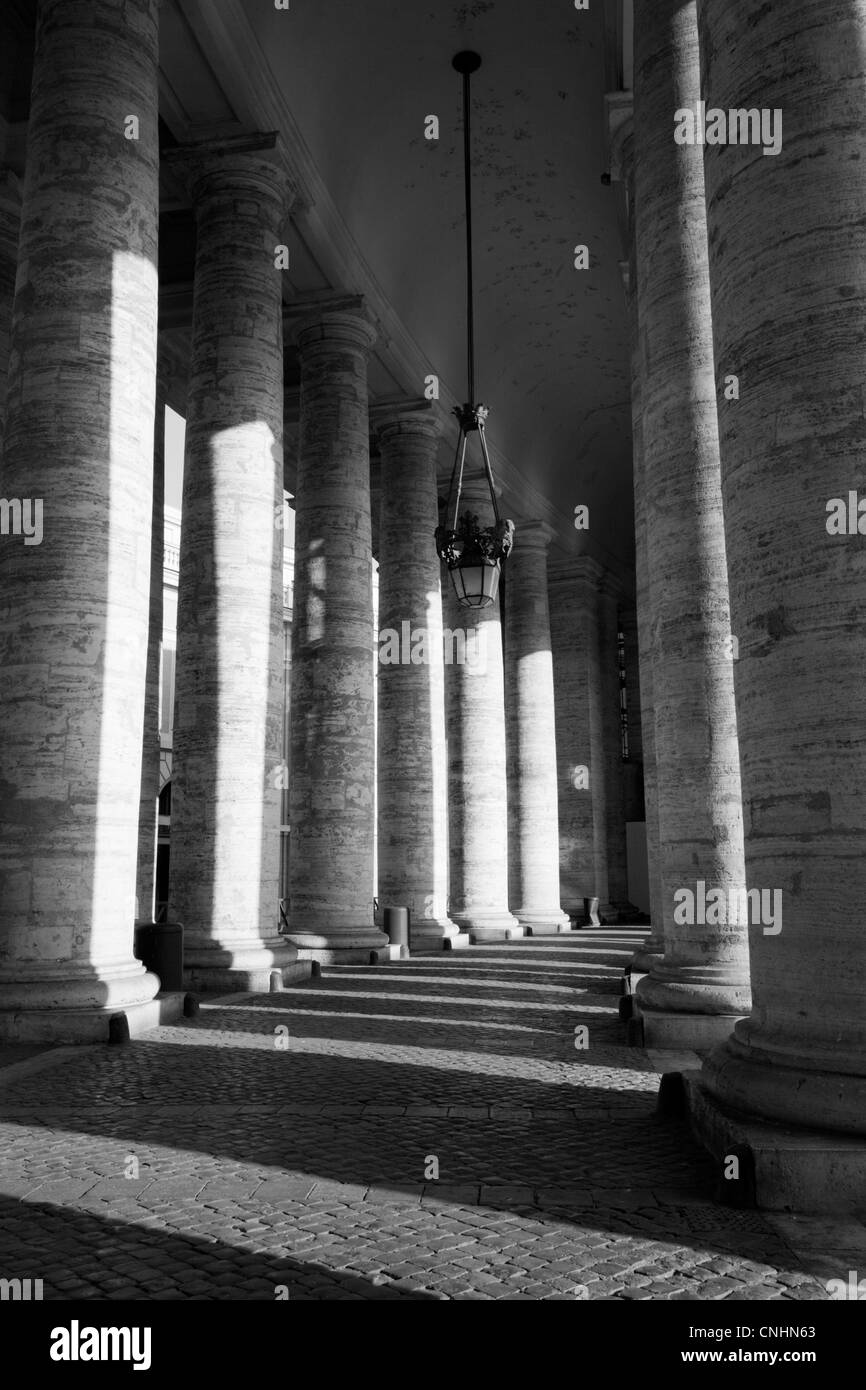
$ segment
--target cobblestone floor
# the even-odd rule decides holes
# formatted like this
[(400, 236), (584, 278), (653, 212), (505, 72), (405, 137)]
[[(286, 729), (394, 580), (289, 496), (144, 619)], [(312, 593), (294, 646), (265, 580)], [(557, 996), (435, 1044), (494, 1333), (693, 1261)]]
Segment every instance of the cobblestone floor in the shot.
[[(826, 1236), (830, 1225), (715, 1206), (709, 1164), (684, 1127), (654, 1118), (658, 1073), (646, 1052), (625, 1047), (617, 1009), (621, 972), (640, 937), (633, 931), (609, 930), (483, 946), (376, 967), (335, 966), (279, 995), (238, 996), (204, 1005), (198, 1016), (125, 1045), (58, 1050), (0, 1071), (0, 1240), (4, 1277), (43, 1278), (45, 1298), (297, 1299), (825, 1299), (825, 1280), (840, 1273), (839, 1240), (861, 1247), (862, 1226)], [(588, 1027), (587, 1049), (575, 1049), (575, 1027)]]

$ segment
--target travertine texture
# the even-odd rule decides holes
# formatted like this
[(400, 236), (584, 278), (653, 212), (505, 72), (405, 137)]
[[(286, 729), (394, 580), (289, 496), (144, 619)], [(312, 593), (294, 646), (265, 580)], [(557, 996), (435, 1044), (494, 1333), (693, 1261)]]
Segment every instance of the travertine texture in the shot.
[(641, 721), (641, 705), (639, 659), (639, 638), (635, 603), (628, 598), (621, 601), (621, 629), (623, 633), (625, 662), (629, 761), (621, 766), (624, 783), (624, 817), (627, 822), (642, 822), (645, 818), (645, 810), (643, 782), (643, 743)]
[(592, 673), (597, 667), (594, 614), (594, 589), (579, 578), (573, 566), (551, 572), (549, 586), (549, 609), (554, 680), (554, 699), (557, 746), (560, 855), (560, 900), (565, 911), (578, 919), (584, 912), (584, 899), (597, 896), (596, 881), (590, 693)]
[(13, 305), (18, 253), (21, 211), (21, 191), (18, 179), (11, 170), (0, 165), (0, 459), (2, 455), (3, 428), (11, 335)]
[(634, 914), (628, 896), (627, 846), (624, 766), (622, 756), (622, 737), (618, 645), (618, 623), (619, 589), (607, 574), (600, 587), (598, 598), (599, 686), (601, 706), (601, 726), (602, 754), (605, 779), (605, 813), (606, 855), (609, 902), (599, 907), (613, 919)]
[[(16, 1010), (49, 1010), (53, 1036), (74, 1038), (93, 1025), (93, 1011), (107, 1012), (147, 1004), (158, 983), (132, 955), (149, 586), (157, 305), (158, 136), (157, 123), (157, 0), (40, 0), (7, 400), (3, 496), (43, 502), (42, 543), (27, 545), (23, 535), (0, 536), (0, 914), (0, 1030), (9, 1031)], [(124, 115), (132, 111), (140, 118), (139, 140), (124, 139)]]
[(281, 698), (282, 684), (282, 530), (274, 523), (282, 508), (282, 353), (281, 280), (272, 255), (287, 211), (287, 192), (283, 173), (261, 154), (209, 148), (182, 152), (197, 220), (192, 360), (188, 400), (179, 589), (172, 809), (170, 899), (172, 917), (185, 925), (185, 962), (190, 983), (200, 988), (266, 987), (271, 972), (291, 965), (296, 953), (278, 937)]
[(631, 368), (636, 592), (636, 609), (640, 681), (641, 742), (643, 757), (643, 778), (651, 933), (632, 959), (631, 969), (648, 971), (664, 953), (664, 916), (660, 858), (658, 807), (658, 773), (656, 759), (653, 665), (654, 655), (646, 528), (646, 488), (643, 444), (642, 389), (643, 364), (640, 343), (634, 210), (633, 161), (630, 166), (629, 193), (629, 307)]
[[(475, 610), (459, 606), (451, 579), (443, 565), (442, 570), (444, 622), (447, 629), (465, 636), (466, 651), (474, 653), (472, 661), (446, 663), (446, 730), (448, 741), (450, 889), (450, 917), (475, 940), (502, 938), (505, 933), (523, 934), (508, 906), (508, 826), (503, 655), (499, 598), (487, 608)], [(471, 478), (464, 488), (463, 503), (487, 525), (493, 518), (486, 482)]]
[(296, 327), (300, 358), (300, 436), (297, 480), (291, 714), (291, 802), (290, 932), (304, 958), (367, 961), (372, 949), (386, 946), (386, 937), (373, 925), (375, 740), (372, 566), (369, 478), (369, 431), (366, 362), (376, 333), (360, 300), (347, 307), (324, 307)]
[[(423, 401), (373, 414), (380, 447), (381, 503), (379, 537), (378, 745), (377, 750), (378, 899), (381, 908), (404, 906), (411, 911), (411, 945), (429, 949), (459, 934), (446, 912), (448, 879), (447, 769), (445, 727), (443, 629), (440, 566), (433, 539), (438, 517), (436, 465), (440, 420), (429, 403)], [(399, 641), (399, 662), (387, 659), (395, 655), (391, 634)]]
[(509, 907), (520, 923), (534, 934), (569, 930), (569, 919), (560, 906), (556, 734), (547, 575), (547, 550), (553, 532), (541, 522), (521, 522), (517, 528), (517, 540), (508, 564), (505, 604), (505, 689), (509, 830)]
[(154, 426), (153, 480), (149, 623), (145, 685), (136, 903), (136, 919), (143, 922), (154, 921), (160, 766), (160, 663), (163, 623), (164, 492), (165, 488), (165, 412), (168, 388), (168, 365), (160, 355), (157, 366), (156, 403)]
[(677, 0), (645, 0), (635, 14), (635, 163), (638, 302), (643, 369), (642, 396), (647, 548), (655, 650), (653, 679), (665, 956), (637, 988), (641, 1009), (737, 1016), (749, 1009), (747, 927), (729, 921), (720, 926), (674, 922), (677, 890), (735, 890), (745, 887), (733, 667), (726, 646), (730, 631), (711, 328), (702, 157), (698, 145), (678, 145), (673, 138), (673, 111), (694, 106), (700, 97), (695, 5)]
[[(784, 110), (783, 152), (772, 158), (751, 147), (706, 150), (706, 178), (724, 492), (733, 626), (740, 643), (735, 673), (749, 883), (782, 892), (782, 931), (772, 935), (753, 928), (750, 938), (754, 1013), (704, 1068), (713, 1090), (727, 1106), (785, 1123), (861, 1133), (866, 1132), (866, 1020), (862, 986), (866, 824), (866, 721), (864, 715), (866, 540), (862, 535), (828, 535), (826, 503), (863, 487), (866, 302), (862, 224), (866, 187), (863, 57), (866, 44), (864, 5), (849, 0), (767, 6), (740, 0), (705, 0), (701, 12), (702, 63), (710, 102), (728, 108), (753, 92), (764, 107)], [(740, 400), (724, 400), (724, 378), (739, 376)]]

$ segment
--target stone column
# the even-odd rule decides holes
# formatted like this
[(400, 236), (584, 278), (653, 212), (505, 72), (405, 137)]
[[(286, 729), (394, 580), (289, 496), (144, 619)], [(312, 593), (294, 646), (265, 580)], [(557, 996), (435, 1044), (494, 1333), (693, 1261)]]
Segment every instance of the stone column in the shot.
[(647, 556), (645, 478), (642, 437), (640, 375), (637, 370), (639, 351), (636, 329), (637, 316), (636, 285), (632, 280), (632, 394), (634, 498), (638, 635), (641, 679), (641, 718), (645, 815), (651, 932), (626, 968), (627, 977), (648, 972), (654, 964), (659, 963), (664, 952), (664, 904), (661, 875), (658, 806), (658, 778), (655, 735), (652, 624)]
[(267, 136), (252, 142), (201, 145), (173, 153), (188, 179), (197, 221), (192, 361), (189, 385), (181, 535), (172, 796), (170, 898), (172, 918), (185, 926), (185, 963), (190, 983), (197, 988), (266, 990), (295, 972), (296, 952), (278, 936), (280, 787), (280, 719), (282, 676), (282, 529), (274, 523), (282, 510), (282, 354), (281, 279), (273, 258), (287, 211), (286, 178), (266, 155)]
[(636, 592), (636, 611), (640, 681), (640, 705), (648, 879), (651, 932), (626, 968), (629, 989), (633, 989), (637, 975), (646, 973), (661, 960), (664, 952), (664, 902), (661, 877), (653, 672), (655, 655), (647, 546), (646, 511), (646, 483), (643, 438), (642, 384), (643, 366), (640, 335), (637, 260), (634, 206), (633, 136), (628, 146), (627, 168), (629, 244), (628, 301), (630, 330)]
[(460, 934), (447, 915), (448, 872), (447, 769), (445, 729), (443, 634), (440, 564), (432, 538), (438, 521), (436, 466), (440, 424), (431, 404), (422, 400), (373, 412), (381, 453), (381, 496), (379, 566), (378, 673), (378, 893), (380, 907), (407, 906), (411, 913), (411, 945), (420, 949), (441, 949)]
[(629, 759), (623, 766), (626, 823), (645, 820), (645, 809), (643, 783), (643, 743), (641, 721), (641, 704), (639, 662), (639, 642), (635, 607), (633, 602), (624, 600), (621, 610), (621, 630), (623, 634), (626, 681), (626, 699)]
[[(805, 1136), (798, 1158), (790, 1134), (762, 1204), (806, 1206), (808, 1200), (864, 1206), (864, 1145), (833, 1144), (825, 1133), (866, 1134), (866, 1013), (863, 1006), (863, 902), (866, 885), (866, 727), (864, 723), (866, 520), (851, 524), (848, 492), (863, 493), (865, 312), (862, 219), (866, 190), (863, 56), (866, 51), (866, 14), (854, 0), (766, 7), (748, 0), (703, 0), (700, 41), (709, 106), (737, 107), (744, 92), (756, 92), (784, 135), (781, 153), (766, 158), (756, 148), (707, 149), (705, 161), (726, 530), (730, 566), (732, 624), (740, 649), (735, 668), (749, 884), (767, 894), (770, 911), (750, 933), (754, 1012), (704, 1067), (706, 1082), (724, 1106), (751, 1117), (823, 1132), (821, 1140)], [(808, 73), (808, 100), (792, 100), (791, 73)], [(799, 1195), (781, 1179), (799, 1162)], [(732, 375), (738, 377), (739, 399), (725, 396)]]
[(599, 645), (599, 683), (601, 706), (601, 750), (605, 780), (605, 823), (608, 888), (608, 916), (614, 921), (625, 921), (634, 917), (636, 910), (630, 902), (628, 894), (627, 842), (625, 807), (625, 782), (623, 757), (618, 640), (618, 611), (620, 590), (610, 575), (605, 575), (599, 590), (598, 633)]
[(591, 615), (594, 608), (594, 590), (588, 596), (572, 565), (567, 568), (557, 567), (549, 576), (549, 608), (554, 684), (554, 703), (557, 746), (559, 830), (560, 842), (560, 899), (565, 910), (573, 920), (584, 921), (584, 900), (596, 897), (592, 762), (591, 751), (590, 694), (591, 676), (596, 664)]
[(508, 560), (508, 586), (505, 598), (505, 687), (508, 789), (508, 824), (509, 904), (513, 914), (530, 935), (553, 934), (571, 929), (569, 919), (560, 907), (556, 732), (547, 576), (547, 548), (554, 532), (542, 522), (532, 521), (519, 524), (519, 541)]
[(165, 437), (165, 414), (171, 369), (161, 353), (157, 360), (156, 404), (154, 427), (152, 524), (151, 533), (149, 629), (148, 633), (138, 843), (136, 922), (149, 923), (154, 922), (158, 829), (158, 809), (161, 753), (159, 719), (160, 703), (161, 651), (163, 633)]
[[(459, 605), (449, 573), (442, 567), (444, 621), (446, 625), (446, 719), (449, 765), (448, 774), (450, 847), (450, 916), (473, 941), (499, 940), (522, 936), (524, 931), (508, 908), (508, 823), (503, 653), (499, 599), (484, 609), (472, 610)], [(487, 525), (493, 520), (486, 480), (471, 477), (464, 485), (463, 504)]]
[(646, 0), (635, 12), (635, 161), (638, 303), (642, 356), (642, 411), (647, 550), (656, 645), (653, 678), (665, 954), (635, 991), (648, 1045), (704, 1046), (727, 1035), (750, 1006), (747, 932), (726, 906), (745, 886), (739, 765), (732, 665), (727, 648), (730, 624), (717, 424), (701, 148), (674, 140), (674, 111), (695, 107), (701, 97), (694, 0)]
[(300, 436), (297, 482), (291, 714), (291, 798), (290, 935), (303, 957), (323, 961), (366, 962), (388, 942), (373, 922), (375, 742), (373, 632), (367, 358), (376, 332), (360, 298), (345, 296), (324, 302), (315, 312), (303, 311), (295, 329), (300, 358)]
[[(0, 958), (0, 1035), (26, 1041), (107, 1039), (111, 1014), (125, 1014), (131, 1030), (154, 1025), (157, 982), (132, 955), (148, 614), (158, 282), (157, 0), (40, 0), (8, 381), (3, 496), (25, 501), (19, 532), (0, 537), (0, 866), (3, 936)], [(123, 138), (126, 113), (139, 117), (138, 140)]]
[(0, 458), (2, 458), (3, 427), (11, 336), (13, 306), (18, 254), (18, 243), (21, 215), (21, 191), (19, 181), (10, 169), (0, 166)]

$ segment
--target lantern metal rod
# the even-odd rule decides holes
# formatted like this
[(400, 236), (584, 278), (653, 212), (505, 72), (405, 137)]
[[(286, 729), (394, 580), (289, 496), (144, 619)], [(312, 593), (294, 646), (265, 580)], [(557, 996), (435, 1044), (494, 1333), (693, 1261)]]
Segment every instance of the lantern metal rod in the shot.
[(481, 59), (477, 53), (465, 51), (457, 55), (453, 61), (454, 68), (462, 74), (463, 113), (464, 186), (467, 264), (467, 355), (468, 377), (468, 404), (475, 404), (474, 290), (473, 276), (471, 169), (470, 75), (480, 67)]
[(455, 475), (459, 461), (459, 472), (454, 504), (454, 512), (451, 529), (456, 532), (462, 490), (465, 460), (468, 438), (467, 433), (461, 428), (456, 449), (454, 466), (452, 470), (451, 481), (449, 487), (449, 497), (453, 491)]
[(479, 421), (478, 429), (483, 459), (493, 507), (496, 524), (500, 524), (500, 515), (491, 465), (487, 446), (485, 429), (483, 421)]

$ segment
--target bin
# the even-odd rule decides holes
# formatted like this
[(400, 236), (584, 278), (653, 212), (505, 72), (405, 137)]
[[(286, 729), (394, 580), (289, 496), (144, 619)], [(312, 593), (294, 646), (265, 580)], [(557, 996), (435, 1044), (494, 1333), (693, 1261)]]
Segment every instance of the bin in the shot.
[(183, 927), (181, 923), (163, 922), (137, 926), (135, 930), (135, 953), (147, 970), (159, 976), (162, 992), (178, 992), (183, 990)]
[(388, 936), (390, 945), (404, 947), (408, 950), (409, 946), (410, 914), (408, 909), (403, 907), (384, 908), (384, 931)]

